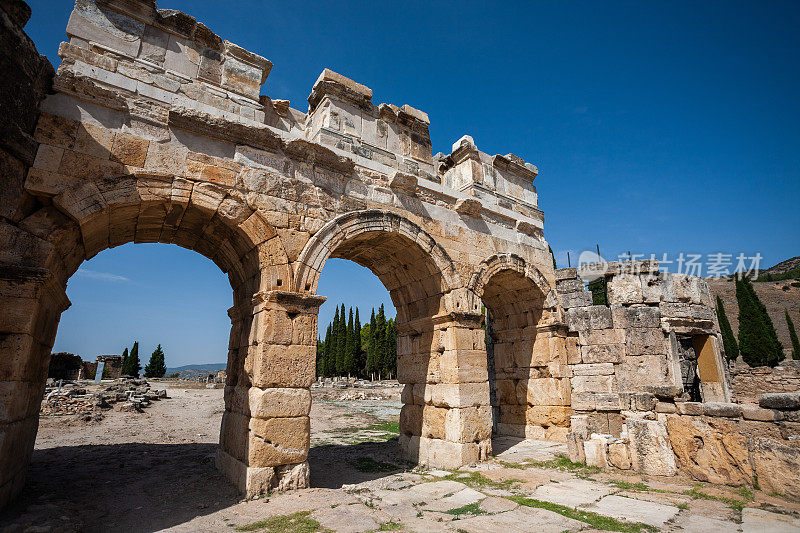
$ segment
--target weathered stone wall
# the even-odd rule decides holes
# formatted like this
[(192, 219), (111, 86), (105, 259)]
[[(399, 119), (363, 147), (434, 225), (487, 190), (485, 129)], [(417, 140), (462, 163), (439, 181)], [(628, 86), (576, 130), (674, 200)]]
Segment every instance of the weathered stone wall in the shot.
[(572, 342), (568, 342), (568, 363), (572, 385), (571, 405), (576, 415), (587, 416), (588, 431), (619, 436), (625, 417), (637, 412), (652, 411), (659, 398), (671, 399), (685, 395), (679, 360), (678, 336), (695, 336), (708, 342), (702, 347), (706, 359), (700, 369), (702, 399), (709, 401), (724, 401), (730, 399), (729, 387), (720, 351), (721, 339), (708, 287), (699, 278), (661, 273), (655, 261), (592, 264), (582, 269), (583, 275), (606, 278), (608, 305), (592, 305), (592, 296), (574, 268), (556, 271), (557, 289)]
[(583, 433), (584, 437), (570, 444), (572, 459), (604, 468), (630, 469), (650, 475), (675, 475), (679, 470), (699, 481), (731, 485), (759, 485), (762, 490), (779, 493), (800, 499), (800, 484), (796, 474), (800, 459), (800, 393), (762, 394), (759, 405), (716, 402), (658, 402), (653, 412), (628, 418), (620, 436)]
[(793, 392), (800, 391), (800, 361), (788, 360), (773, 368), (767, 367), (751, 367), (742, 361), (737, 361), (734, 367), (730, 369), (732, 389), (738, 401), (742, 402), (749, 401), (754, 401), (763, 393)]
[[(19, 0), (2, 0), (0, 5), (0, 70), (3, 74), (0, 84), (0, 218), (0, 294), (30, 295), (28, 282), (32, 279), (42, 279), (45, 273), (24, 261), (16, 260), (15, 241), (4, 228), (16, 223), (36, 207), (36, 201), (24, 192), (23, 186), (28, 169), (34, 162), (38, 145), (32, 136), (38, 115), (37, 109), (40, 101), (49, 89), (54, 70), (45, 57), (39, 55), (33, 43), (23, 31), (31, 13), (28, 5)], [(0, 506), (21, 490), (24, 483), (25, 467), (31, 456), (38, 425), (39, 400), (43, 392), (51, 340), (41, 332), (30, 332), (25, 335), (13, 335), (13, 331), (22, 322), (30, 321), (32, 317), (16, 314), (14, 309), (0, 303), (0, 410)]]

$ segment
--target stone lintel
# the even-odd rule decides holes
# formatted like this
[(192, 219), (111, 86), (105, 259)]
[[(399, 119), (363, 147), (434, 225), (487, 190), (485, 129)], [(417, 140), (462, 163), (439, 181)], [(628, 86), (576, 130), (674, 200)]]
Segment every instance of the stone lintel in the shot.
[(316, 81), (308, 98), (308, 101), (310, 105), (309, 112), (313, 111), (327, 94), (338, 97), (351, 103), (361, 108), (370, 109), (375, 108), (372, 104), (372, 90), (366, 86), (333, 71), (327, 68), (325, 68)]
[(398, 118), (402, 121), (406, 121), (413, 120), (420, 122), (426, 125), (430, 125), (429, 115), (423, 111), (417, 109), (406, 104), (404, 104), (400, 109), (398, 114)]
[(323, 296), (275, 290), (269, 291), (261, 291), (255, 294), (252, 301), (254, 305), (265, 303), (267, 308), (274, 308), (276, 307), (284, 309), (289, 313), (306, 314), (316, 314), (320, 306), (328, 299)]
[(443, 326), (448, 327), (452, 326), (473, 327), (480, 327), (483, 320), (483, 314), (479, 312), (469, 311), (450, 311), (452, 312), (438, 314), (432, 317), (432, 324), (440, 328)]
[(455, 211), (463, 215), (470, 217), (477, 218), (480, 216), (482, 209), (482, 204), (479, 200), (472, 198), (462, 198), (457, 200), (454, 206)]
[(61, 312), (65, 311), (71, 306), (71, 302), (66, 295), (65, 289), (55, 275), (47, 268), (6, 264), (0, 263), (0, 281), (23, 284), (30, 284), (36, 287), (36, 291), (40, 297), (44, 297)]
[(513, 154), (508, 154), (504, 156), (498, 154), (492, 157), (492, 165), (496, 168), (511, 172), (531, 182), (535, 179), (538, 174), (538, 168), (535, 166), (526, 162)]
[(400, 191), (413, 196), (416, 192), (418, 182), (418, 178), (416, 176), (398, 171), (389, 179), (389, 187), (394, 190)]
[(264, 84), (273, 66), (272, 62), (265, 58), (259, 55), (249, 51), (229, 41), (225, 40), (224, 43), (224, 49), (225, 55), (232, 57), (238, 60), (262, 70), (261, 83)]

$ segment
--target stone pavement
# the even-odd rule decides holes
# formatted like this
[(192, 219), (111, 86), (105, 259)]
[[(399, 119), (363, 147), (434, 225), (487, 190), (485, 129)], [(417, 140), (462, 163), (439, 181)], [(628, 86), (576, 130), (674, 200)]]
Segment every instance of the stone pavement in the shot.
[(504, 438), (497, 448), (502, 451), (490, 462), (454, 470), (414, 470), (390, 474), (336, 490), (313, 489), (276, 494), (264, 500), (248, 501), (172, 529), (176, 531), (213, 531), (222, 526), (243, 526), (269, 518), (308, 512), (307, 525), (339, 532), (362, 532), (384, 530), (470, 532), (551, 532), (602, 530), (712, 532), (800, 532), (800, 504), (755, 491), (705, 484), (699, 485), (687, 479), (634, 477), (604, 472), (570, 463), (562, 456), (564, 446), (547, 442)]

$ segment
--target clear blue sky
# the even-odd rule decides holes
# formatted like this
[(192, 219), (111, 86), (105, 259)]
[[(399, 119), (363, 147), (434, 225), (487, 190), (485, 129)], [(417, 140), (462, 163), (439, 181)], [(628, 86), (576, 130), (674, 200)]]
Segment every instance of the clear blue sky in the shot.
[[(333, 3), (162, 0), (159, 6), (187, 11), (225, 38), (269, 58), (276, 65), (261, 91), (303, 110), (313, 81), (326, 66), (373, 88), (375, 102), (407, 103), (429, 113), (434, 151), (446, 151), (462, 134), (472, 134), (479, 148), (491, 154), (512, 152), (540, 167), (536, 184), (546, 217), (545, 232), (560, 264), (598, 243), (606, 259), (624, 252), (651, 254), (760, 253), (766, 266), (798, 254), (800, 239), (800, 37), (800, 2), (529, 2), (498, 7), (473, 2)], [(170, 331), (169, 364), (224, 360), (230, 297), (227, 282), (207, 259), (172, 247), (128, 246), (101, 254), (84, 268), (130, 278), (130, 282), (75, 276), (68, 290), (75, 306), (63, 318), (56, 346), (90, 356), (113, 350), (128, 337), (138, 337), (147, 351)], [(389, 298), (372, 275), (363, 276), (339, 262), (328, 265), (319, 290), (333, 301), (361, 302), (362, 308)], [(27, 30), (41, 51), (58, 65), (57, 51), (72, 3), (36, 0)], [(101, 302), (113, 299), (115, 310), (145, 296), (163, 310), (163, 318), (137, 314), (138, 325), (96, 327)], [(157, 288), (164, 272), (176, 274), (167, 294)], [(163, 326), (166, 332), (145, 342), (147, 331)], [(320, 323), (327, 324), (334, 305), (325, 304)], [(191, 318), (166, 325), (174, 316)]]

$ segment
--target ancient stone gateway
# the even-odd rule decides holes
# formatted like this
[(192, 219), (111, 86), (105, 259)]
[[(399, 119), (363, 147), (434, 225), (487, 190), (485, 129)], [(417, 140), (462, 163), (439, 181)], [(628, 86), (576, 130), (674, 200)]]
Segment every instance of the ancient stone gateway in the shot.
[[(22, 58), (11, 71), (30, 89), (2, 97), (17, 113), (2, 144), (3, 179), (0, 206), (0, 506), (20, 491), (34, 444), (48, 359), (61, 313), (70, 306), (65, 287), (82, 262), (109, 248), (132, 242), (173, 243), (208, 256), (228, 275), (233, 293), (225, 402), (217, 464), (246, 494), (308, 486), (310, 387), (315, 377), (319, 277), (329, 257), (350, 259), (372, 270), (388, 290), (398, 312), (398, 377), (403, 384), (400, 447), (407, 459), (435, 467), (454, 467), (482, 460), (491, 453), (491, 433), (583, 443), (591, 431), (620, 435), (623, 417), (638, 411), (649, 417), (657, 397), (682, 395), (676, 334), (702, 335), (703, 369), (711, 377), (701, 390), (705, 400), (730, 400), (710, 298), (702, 283), (659, 274), (657, 264), (630, 273), (618, 264), (608, 272), (610, 306), (595, 304), (574, 269), (554, 271), (534, 184), (538, 169), (513, 154), (491, 156), (479, 151), (469, 136), (457, 141), (449, 155), (432, 156), (427, 114), (407, 105), (373, 104), (371, 89), (326, 69), (312, 87), (306, 113), (259, 93), (272, 66), (268, 60), (223, 39), (185, 13), (157, 8), (154, 0), (77, 0), (59, 54), (62, 60), (49, 93), (38, 103), (49, 78), (24, 32), (24, 9), (3, 14), (2, 23)], [(491, 340), (487, 355), (484, 306)]]

